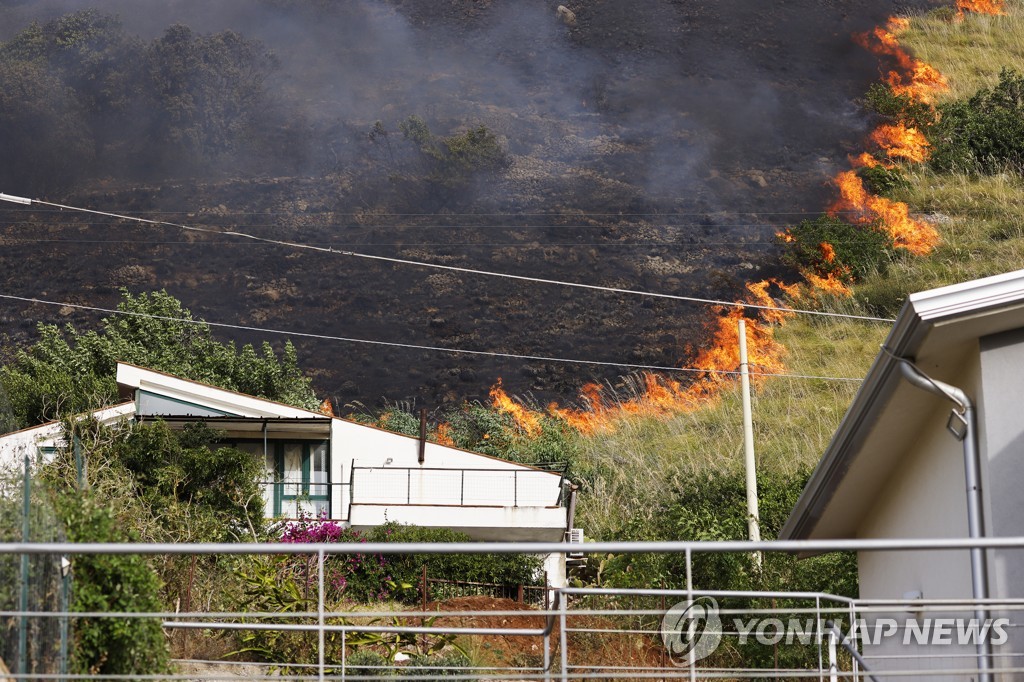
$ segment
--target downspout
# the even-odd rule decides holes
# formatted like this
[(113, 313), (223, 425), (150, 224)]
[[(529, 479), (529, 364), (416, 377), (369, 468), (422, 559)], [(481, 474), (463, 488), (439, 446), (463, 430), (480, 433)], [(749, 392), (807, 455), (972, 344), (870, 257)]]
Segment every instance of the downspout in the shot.
[[(968, 530), (970, 539), (981, 539), (985, 535), (980, 483), (980, 461), (975, 408), (973, 403), (963, 390), (927, 376), (908, 360), (899, 358), (899, 366), (903, 377), (914, 386), (949, 400), (957, 406), (951, 415), (949, 430), (959, 440), (963, 442), (963, 451), (967, 500)], [(985, 548), (972, 547), (970, 553), (973, 597), (976, 602), (988, 599), (989, 589)], [(979, 682), (992, 682), (991, 647), (988, 638), (979, 637), (977, 644), (977, 654), (979, 674)], [(982, 627), (987, 619), (987, 612), (983, 604), (976, 604), (973, 614)], [(962, 424), (962, 433), (953, 427), (954, 419)]]

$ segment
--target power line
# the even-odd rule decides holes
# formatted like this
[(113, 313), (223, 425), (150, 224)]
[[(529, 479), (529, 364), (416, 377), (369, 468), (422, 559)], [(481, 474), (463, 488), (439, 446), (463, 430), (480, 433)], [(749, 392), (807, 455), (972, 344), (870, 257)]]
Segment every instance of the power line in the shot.
[[(534, 361), (552, 362), (664, 372), (678, 372), (698, 374), (740, 375), (739, 370), (722, 370), (638, 364), (566, 358), (464, 349), (457, 349), (424, 345), (354, 338), (253, 326), (165, 316), (28, 297), (5, 294), (0, 294), (0, 299), (63, 307), (94, 312), (145, 318), (170, 322), (199, 325), (243, 331), (258, 332), (322, 340), (364, 344), (407, 349)], [(862, 379), (850, 377), (836, 377), (783, 373), (761, 372), (749, 372), (754, 375), (785, 378), (851, 382), (861, 383)]]
[(806, 314), (816, 316), (884, 322), (894, 322), (892, 318), (886, 318), (773, 306), (668, 294), (533, 277), (439, 264), (358, 252), (274, 239), (231, 230), (219, 230), (131, 216), (33, 199), (12, 196), (0, 193), (0, 199), (26, 205), (40, 204), (58, 208), (132, 221), (151, 225), (171, 227), (199, 233), (239, 237), (270, 244), (383, 262), (429, 268), (476, 275), (622, 294), (721, 306), (780, 312)]

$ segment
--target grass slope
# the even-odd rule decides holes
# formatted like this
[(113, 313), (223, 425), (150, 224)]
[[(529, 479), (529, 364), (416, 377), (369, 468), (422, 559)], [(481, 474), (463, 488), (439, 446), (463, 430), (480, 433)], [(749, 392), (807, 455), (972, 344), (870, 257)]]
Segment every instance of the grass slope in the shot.
[[(831, 299), (822, 303), (823, 310), (894, 317), (909, 293), (1018, 269), (1024, 266), (1024, 180), (1017, 171), (991, 175), (939, 174), (920, 164), (902, 167), (911, 184), (893, 198), (908, 204), (912, 212), (932, 220), (941, 234), (942, 244), (926, 259), (897, 255), (884, 273), (869, 274), (854, 289), (852, 299)], [(633, 417), (619, 421), (615, 432), (581, 438), (579, 452), (590, 488), (581, 502), (579, 521), (592, 537), (610, 536), (625, 520), (646, 514), (652, 503), (709, 476), (735, 471), (742, 466), (741, 402), (738, 387), (725, 393), (717, 404), (669, 419)], [(769, 378), (756, 387), (753, 407), (759, 470), (795, 476), (816, 464), (854, 395), (859, 383), (816, 379)], [(899, 37), (903, 45), (946, 75), (951, 87), (942, 100), (965, 98), (996, 83), (1003, 66), (1024, 71), (1024, 1), (1007, 2), (1008, 16), (967, 15), (962, 21), (951, 21), (946, 11), (911, 18), (910, 28)], [(778, 338), (789, 351), (787, 365), (792, 374), (862, 378), (889, 330), (889, 324), (799, 316), (777, 330)]]

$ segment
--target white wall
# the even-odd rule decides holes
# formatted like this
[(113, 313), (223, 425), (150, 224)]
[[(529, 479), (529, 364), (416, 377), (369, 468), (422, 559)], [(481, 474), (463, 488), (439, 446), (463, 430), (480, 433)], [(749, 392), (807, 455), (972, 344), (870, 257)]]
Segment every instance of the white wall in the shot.
[[(952, 404), (934, 398), (934, 407), (913, 448), (901, 454), (902, 459), (882, 491), (870, 491), (877, 504), (857, 532), (860, 538), (961, 538), (967, 536), (967, 512), (962, 444), (945, 429)], [(919, 592), (924, 599), (970, 598), (972, 594), (969, 555), (967, 551), (864, 552), (858, 554), (861, 599), (903, 599), (908, 593)], [(925, 651), (913, 644), (905, 647), (899, 639), (886, 639), (881, 646), (865, 646), (867, 656), (921, 654), (948, 656), (962, 654), (969, 658), (944, 659), (941, 664), (961, 668), (973, 665), (974, 647), (940, 646)], [(972, 395), (977, 393), (979, 370), (976, 357), (973, 365), (962, 369), (958, 378), (944, 380), (960, 387)], [(886, 670), (922, 668), (921, 660), (885, 660)], [(901, 612), (875, 615), (903, 622), (909, 613)], [(971, 613), (955, 614), (970, 617)]]
[[(357, 504), (486, 506), (509, 507), (553, 507), (558, 505), (561, 476), (519, 464), (428, 442), (422, 466), (418, 461), (420, 443), (418, 439), (342, 420), (334, 420), (332, 427), (332, 481), (354, 482), (353, 489), (345, 487), (333, 510), (336, 519), (346, 517), (350, 494), (353, 490)], [(351, 477), (355, 465), (355, 478)]]

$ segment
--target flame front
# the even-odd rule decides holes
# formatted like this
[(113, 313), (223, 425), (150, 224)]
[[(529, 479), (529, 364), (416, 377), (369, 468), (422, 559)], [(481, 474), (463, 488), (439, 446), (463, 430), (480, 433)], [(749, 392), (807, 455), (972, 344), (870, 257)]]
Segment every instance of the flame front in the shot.
[[(581, 409), (562, 408), (553, 402), (548, 408), (548, 413), (562, 419), (582, 433), (589, 434), (603, 430), (614, 430), (614, 421), (628, 415), (662, 415), (693, 411), (716, 400), (723, 387), (734, 381), (740, 368), (739, 349), (739, 321), (744, 315), (744, 307), (717, 307), (717, 315), (711, 324), (713, 329), (711, 344), (697, 356), (691, 367), (697, 371), (694, 381), (685, 383), (648, 372), (643, 375), (643, 390), (638, 396), (625, 400), (605, 400), (603, 386), (591, 383), (581, 389)], [(774, 280), (747, 284), (745, 303), (768, 307), (760, 310), (758, 318), (745, 318), (749, 366), (756, 382), (766, 374), (784, 371), (784, 347), (775, 339), (773, 325), (793, 314), (780, 308), (768, 293), (769, 286), (775, 286), (785, 293), (796, 296), (797, 286), (788, 286)]]
[(930, 154), (930, 145), (923, 133), (915, 128), (905, 126), (903, 123), (880, 125), (869, 137), (883, 150), (890, 159), (897, 159), (917, 163), (925, 162)]
[(916, 255), (926, 255), (939, 243), (939, 234), (930, 224), (910, 217), (908, 205), (871, 194), (866, 190), (862, 181), (854, 171), (846, 171), (839, 174), (835, 180), (842, 196), (830, 210), (834, 213), (850, 211), (852, 219), (858, 222), (866, 223), (878, 220), (891, 236), (896, 247), (904, 248)]
[(999, 15), (1005, 15), (1005, 0), (957, 0), (956, 5), (961, 15), (965, 12), (971, 12), (980, 14)]
[[(579, 408), (563, 408), (554, 403), (548, 406), (548, 414), (561, 419), (584, 434), (615, 429), (615, 421), (629, 415), (661, 415), (692, 411), (717, 399), (723, 388), (734, 381), (739, 370), (739, 320), (746, 315), (745, 307), (717, 307), (710, 345), (698, 355), (692, 366), (696, 373), (693, 381), (685, 383), (647, 372), (643, 376), (643, 390), (629, 400), (606, 399), (602, 385), (591, 383), (581, 388)], [(839, 268), (823, 273), (803, 271), (804, 285), (785, 285), (772, 279), (748, 284), (744, 303), (758, 307), (758, 317), (746, 319), (748, 359), (753, 381), (758, 382), (766, 375), (784, 372), (785, 348), (774, 338), (774, 327), (794, 313), (780, 308), (767, 291), (772, 285), (794, 300), (820, 293), (847, 297), (851, 293), (845, 282), (850, 274)], [(841, 194), (829, 213), (849, 213), (857, 224), (878, 221), (890, 234), (895, 245), (920, 256), (929, 253), (940, 242), (938, 233), (929, 223), (911, 218), (907, 205), (869, 193), (855, 171), (843, 171), (834, 180)], [(936, 95), (948, 89), (946, 80), (935, 68), (909, 55), (900, 45), (897, 36), (909, 27), (909, 20), (893, 17), (883, 26), (854, 38), (872, 53), (893, 58), (899, 68), (888, 73), (884, 79), (896, 94), (930, 105)], [(897, 162), (920, 163), (928, 159), (930, 149), (924, 132), (900, 123), (879, 126), (870, 138), (885, 153), (887, 163), (866, 152), (850, 160), (855, 167), (893, 166)], [(523, 432), (533, 436), (539, 433), (541, 415), (512, 400), (502, 389), (500, 379), (490, 392), (494, 407), (511, 415)], [(1003, 0), (957, 0), (959, 10), (993, 14), (1002, 14)], [(832, 243), (819, 244), (824, 262), (835, 263), (836, 255)], [(776, 235), (789, 243), (795, 239), (786, 229)]]
[(502, 388), (502, 380), (499, 378), (496, 384), (491, 388), (489, 393), (493, 407), (499, 411), (510, 415), (521, 430), (529, 437), (535, 437), (541, 433), (541, 424), (539, 416), (524, 406), (514, 401)]
[(897, 36), (908, 27), (909, 21), (894, 17), (889, 19), (885, 27), (877, 27), (871, 32), (856, 35), (855, 40), (866, 49), (877, 55), (890, 57), (895, 60), (900, 70), (890, 72), (883, 78), (897, 95), (906, 95), (917, 101), (931, 103), (935, 95), (948, 89), (948, 84), (944, 76), (936, 69), (921, 60), (911, 57), (900, 45)]

